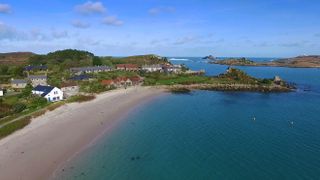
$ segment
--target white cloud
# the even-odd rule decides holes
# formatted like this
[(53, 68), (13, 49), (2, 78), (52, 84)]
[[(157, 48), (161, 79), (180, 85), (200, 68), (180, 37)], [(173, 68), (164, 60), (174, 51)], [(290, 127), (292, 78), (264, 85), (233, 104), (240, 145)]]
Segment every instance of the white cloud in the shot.
[(75, 6), (76, 13), (77, 12), (81, 14), (87, 15), (92, 14), (101, 14), (106, 12), (106, 9), (102, 3), (103, 2), (95, 2), (89, 1), (85, 3), (80, 5)]
[(4, 13), (5, 14), (11, 13), (12, 9), (11, 11), (11, 6), (7, 4), (0, 4), (0, 13)]
[(74, 20), (72, 23), (73, 26), (77, 28), (81, 28), (84, 29), (90, 27), (90, 24), (79, 20)]
[(20, 34), (16, 29), (1, 22), (0, 23), (0, 40), (9, 40), (18, 39), (20, 36)]
[(173, 7), (154, 7), (156, 8), (152, 8), (148, 10), (148, 13), (152, 15), (157, 15), (161, 13), (171, 13), (175, 12), (175, 8)]
[(65, 31), (61, 31), (53, 30), (52, 32), (52, 36), (57, 39), (65, 38), (69, 36), (67, 31), (63, 30)]
[(106, 25), (119, 26), (123, 25), (124, 22), (120, 20), (115, 16), (109, 16), (105, 17), (102, 21), (102, 23)]

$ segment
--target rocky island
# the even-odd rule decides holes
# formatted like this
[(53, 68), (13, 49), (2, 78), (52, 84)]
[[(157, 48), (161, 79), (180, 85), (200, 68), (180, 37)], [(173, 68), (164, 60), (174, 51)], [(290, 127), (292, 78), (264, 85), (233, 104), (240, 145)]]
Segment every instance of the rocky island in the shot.
[(232, 58), (221, 60), (214, 60), (209, 62), (209, 63), (214, 64), (226, 65), (233, 66), (261, 66), (280, 67), (301, 68), (320, 68), (320, 56), (316, 55), (311, 55), (313, 56), (300, 56), (292, 58), (280, 59), (268, 62), (255, 62), (246, 58)]
[(272, 79), (261, 79), (253, 77), (238, 69), (234, 68), (228, 68), (226, 72), (221, 74), (217, 76), (212, 76), (198, 75), (198, 76), (182, 74), (169, 75), (153, 74), (146, 75), (144, 85), (147, 86), (157, 86), (163, 88), (169, 89), (172, 93), (188, 93), (192, 90), (201, 90), (224, 91), (235, 91), (258, 92), (290, 92), (295, 89), (294, 85), (289, 84), (283, 80), (278, 76), (276, 76)]

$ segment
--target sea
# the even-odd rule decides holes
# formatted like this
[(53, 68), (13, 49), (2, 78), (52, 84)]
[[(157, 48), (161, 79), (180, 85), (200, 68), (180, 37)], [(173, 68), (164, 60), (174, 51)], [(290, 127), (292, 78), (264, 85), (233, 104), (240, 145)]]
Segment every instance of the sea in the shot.
[[(57, 179), (104, 180), (223, 180), (275, 180), (279, 179), (296, 180), (315, 180), (320, 179), (320, 68), (256, 67), (238, 67), (253, 76), (263, 78), (272, 78), (276, 75), (289, 82), (296, 84), (297, 88), (294, 92), (286, 93), (219, 92), (209, 91), (194, 91), (189, 94), (167, 94), (137, 107), (110, 132), (100, 139), (93, 145), (67, 163), (66, 168), (58, 174)], [(217, 75), (226, 71), (227, 66), (222, 65), (208, 64), (207, 60), (195, 57), (173, 58), (169, 59), (175, 64), (184, 64), (193, 70), (205, 70), (207, 75)], [(256, 61), (270, 61), (274, 58), (250, 58)]]

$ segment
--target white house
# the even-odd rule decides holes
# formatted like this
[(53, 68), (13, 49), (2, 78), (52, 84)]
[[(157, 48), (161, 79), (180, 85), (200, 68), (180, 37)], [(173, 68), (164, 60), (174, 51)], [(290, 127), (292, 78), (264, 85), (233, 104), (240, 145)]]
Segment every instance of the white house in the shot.
[(0, 91), (0, 97), (4, 96), (4, 92), (1, 88)]
[(38, 95), (45, 98), (46, 99), (51, 102), (53, 102), (63, 100), (63, 93), (59, 88), (50, 86), (46, 86), (38, 85), (32, 90), (32, 94)]
[(164, 67), (160, 64), (156, 64), (152, 65), (146, 65), (142, 66), (142, 70), (146, 71), (147, 72), (162, 72), (163, 68)]

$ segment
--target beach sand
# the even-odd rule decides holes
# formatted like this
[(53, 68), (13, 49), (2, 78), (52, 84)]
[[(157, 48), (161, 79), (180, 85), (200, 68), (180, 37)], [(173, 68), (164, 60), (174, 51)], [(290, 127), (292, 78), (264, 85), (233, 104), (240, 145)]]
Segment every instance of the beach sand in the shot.
[(52, 177), (53, 172), (65, 162), (87, 146), (103, 133), (115, 126), (116, 122), (125, 117), (128, 112), (138, 105), (164, 93), (164, 90), (147, 87), (134, 87), (127, 89), (122, 89), (98, 95), (96, 99), (92, 101), (83, 103), (74, 103), (65, 105), (55, 110), (33, 120), (27, 127), (1, 140), (0, 141), (0, 179), (13, 180), (20, 180), (18, 179), (30, 180), (47, 179)]

